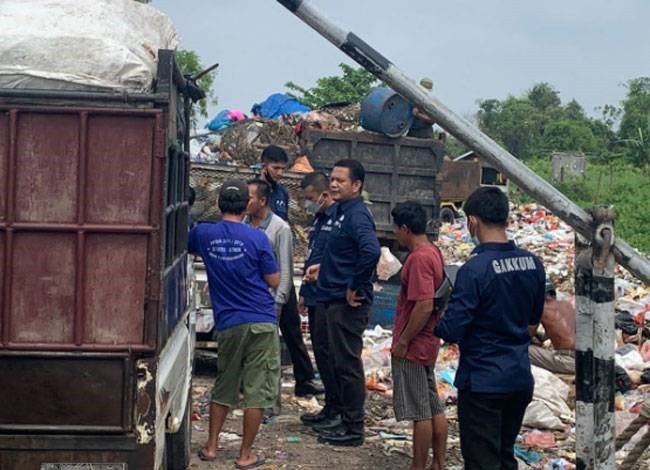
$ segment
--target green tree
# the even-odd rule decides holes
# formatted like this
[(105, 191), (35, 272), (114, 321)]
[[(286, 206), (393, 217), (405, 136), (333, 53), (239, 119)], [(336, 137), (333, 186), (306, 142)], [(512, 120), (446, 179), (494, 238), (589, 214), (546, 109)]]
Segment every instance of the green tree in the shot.
[[(192, 127), (196, 128), (197, 122), (199, 117), (208, 118), (208, 104), (217, 104), (217, 99), (214, 95), (213, 87), (214, 79), (214, 72), (204, 75), (197, 83), (206, 94), (206, 97), (198, 102), (198, 109), (195, 105), (192, 110)], [(181, 49), (176, 52), (177, 61), (183, 74), (193, 76), (205, 69), (199, 57), (194, 51)]]
[(563, 151), (572, 151), (576, 150), (588, 153), (596, 153), (599, 149), (598, 141), (594, 135), (586, 120), (561, 119), (556, 121), (551, 122), (546, 126), (543, 138), (544, 145), (548, 150)]
[(539, 145), (543, 126), (543, 115), (529, 100), (511, 96), (502, 102), (494, 99), (480, 101), (478, 115), (480, 128), (493, 138), (500, 142), (511, 153), (522, 159), (526, 159), (534, 156)]
[(527, 94), (527, 97), (531, 104), (539, 111), (543, 113), (555, 108), (559, 108), (561, 102), (558, 91), (551, 85), (545, 82), (536, 83)]
[(621, 139), (638, 139), (638, 129), (645, 129), (647, 125), (648, 115), (650, 111), (650, 77), (641, 77), (628, 81), (626, 85), (627, 91), (626, 98), (622, 101), (623, 109), (623, 113), (620, 126), (619, 135)]
[(341, 76), (330, 76), (319, 78), (316, 82), (315, 86), (307, 89), (290, 81), (284, 85), (289, 90), (289, 94), (311, 108), (319, 108), (332, 103), (359, 103), (372, 88), (378, 84), (377, 78), (363, 68), (355, 68), (343, 63), (338, 64), (344, 74)]

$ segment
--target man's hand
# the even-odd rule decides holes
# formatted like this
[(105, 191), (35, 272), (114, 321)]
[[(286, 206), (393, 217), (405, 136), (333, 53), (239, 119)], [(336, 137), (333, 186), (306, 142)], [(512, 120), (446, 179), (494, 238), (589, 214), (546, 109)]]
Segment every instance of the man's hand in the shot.
[(406, 344), (400, 340), (395, 345), (391, 350), (391, 353), (393, 357), (400, 358), (402, 359), (406, 357), (408, 348), (408, 345)]
[(348, 288), (346, 295), (346, 300), (348, 304), (352, 307), (358, 307), (362, 305), (363, 296), (358, 296), (356, 291), (354, 291)]
[(320, 264), (310, 265), (306, 270), (303, 279), (304, 281), (308, 283), (313, 283), (317, 281), (319, 273), (320, 268)]
[(300, 296), (298, 302), (298, 312), (302, 315), (307, 315), (308, 312), (306, 307), (304, 303), (304, 297), (302, 296)]

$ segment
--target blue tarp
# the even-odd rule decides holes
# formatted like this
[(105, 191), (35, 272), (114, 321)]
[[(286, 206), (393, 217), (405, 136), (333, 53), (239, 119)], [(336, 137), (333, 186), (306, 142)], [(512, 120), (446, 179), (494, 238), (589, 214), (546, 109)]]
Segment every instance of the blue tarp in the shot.
[(226, 109), (218, 113), (216, 117), (211, 120), (205, 127), (212, 131), (218, 131), (225, 128), (229, 126), (233, 123), (229, 116), (230, 111)]
[(296, 99), (288, 95), (280, 93), (270, 95), (263, 103), (255, 104), (251, 110), (253, 114), (266, 118), (273, 119), (278, 119), (284, 115), (298, 113), (305, 113), (310, 111), (310, 108), (300, 102)]

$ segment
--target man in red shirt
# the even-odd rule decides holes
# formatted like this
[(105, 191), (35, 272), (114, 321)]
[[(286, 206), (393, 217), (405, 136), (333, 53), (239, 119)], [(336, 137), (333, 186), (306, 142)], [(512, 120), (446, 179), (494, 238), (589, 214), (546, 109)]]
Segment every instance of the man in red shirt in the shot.
[(392, 211), (395, 235), (399, 243), (410, 252), (401, 272), (401, 284), (393, 330), (392, 355), (393, 396), (395, 416), (398, 421), (413, 421), (413, 459), (411, 470), (425, 470), (429, 449), (433, 448), (433, 462), (429, 469), (434, 470), (444, 470), (447, 434), (447, 424), (443, 405), (437, 393), (434, 367), (441, 341), (432, 334), (438, 317), (433, 314), (433, 301), (436, 290), (442, 282), (444, 261), (438, 248), (429, 241), (425, 233), (427, 217), (423, 208), (417, 201), (398, 204)]

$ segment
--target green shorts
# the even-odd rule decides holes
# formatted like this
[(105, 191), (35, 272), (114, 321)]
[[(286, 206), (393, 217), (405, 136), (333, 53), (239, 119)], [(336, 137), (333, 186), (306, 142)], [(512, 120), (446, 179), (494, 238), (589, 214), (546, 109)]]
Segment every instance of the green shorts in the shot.
[[(212, 401), (219, 404), (230, 407), (253, 408), (270, 408), (276, 403), (280, 373), (280, 347), (277, 325), (270, 323), (249, 323), (235, 326), (217, 333), (218, 351), (218, 374), (212, 392)], [(240, 403), (240, 391), (244, 395)]]

